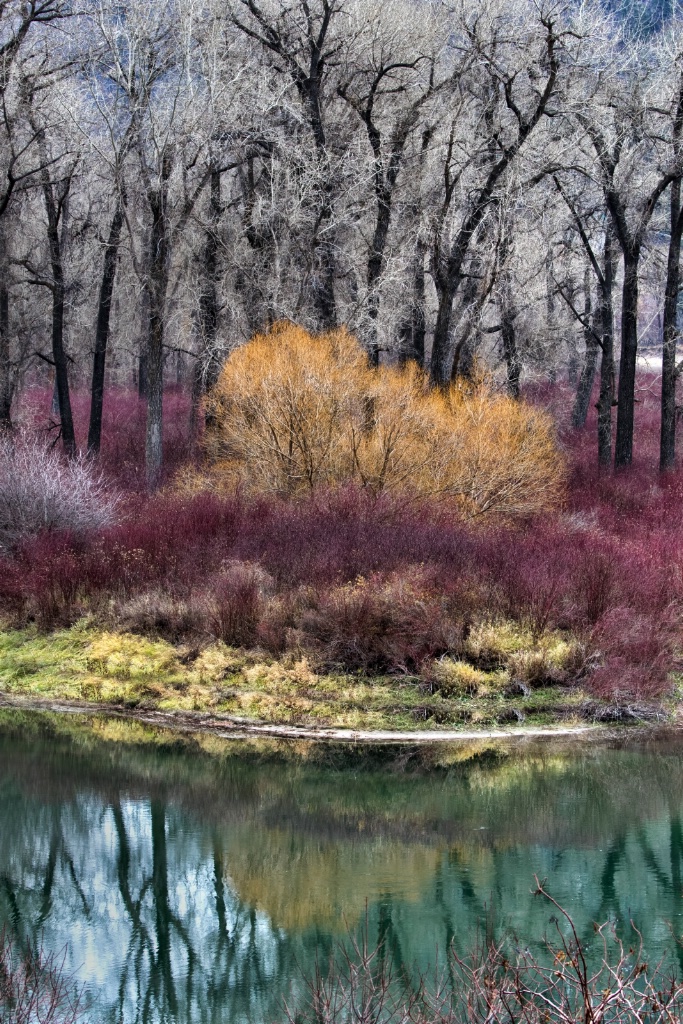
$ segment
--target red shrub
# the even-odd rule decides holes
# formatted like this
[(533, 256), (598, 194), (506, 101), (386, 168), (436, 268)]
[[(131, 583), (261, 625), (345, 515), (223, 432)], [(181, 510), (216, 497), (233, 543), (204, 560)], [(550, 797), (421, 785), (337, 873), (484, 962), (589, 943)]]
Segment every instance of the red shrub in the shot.
[(211, 631), (214, 636), (229, 645), (248, 648), (256, 643), (258, 636), (258, 629), (263, 607), (263, 597), (270, 584), (269, 577), (255, 564), (233, 562), (225, 565), (220, 573), (210, 581), (208, 589), (208, 618)]
[[(110, 388), (105, 391), (99, 464), (102, 470), (120, 486), (134, 491), (146, 489), (145, 458), (146, 402), (140, 399), (136, 391)], [(180, 389), (168, 389), (164, 395), (164, 477), (169, 479), (182, 464), (192, 457), (195, 439), (190, 436), (190, 398)], [(52, 389), (40, 386), (28, 389), (21, 397), (18, 420), (33, 430), (50, 432), (48, 426), (54, 420), (51, 413)], [(88, 390), (74, 390), (71, 395), (72, 410), (77, 441), (82, 450), (86, 447), (90, 409), (90, 396)]]
[(645, 615), (625, 607), (618, 607), (606, 613), (595, 628), (592, 639), (602, 663), (589, 677), (588, 685), (592, 693), (599, 697), (624, 701), (659, 698), (670, 690), (668, 675), (676, 666), (675, 649), (677, 637), (680, 633), (680, 613), (669, 609), (657, 617)]
[[(406, 504), (388, 494), (378, 499), (350, 487), (290, 503), (275, 498), (151, 495), (143, 493), (144, 407), (135, 395), (111, 391), (106, 400), (101, 464), (128, 487), (121, 524), (79, 538), (55, 532), (24, 541), (13, 558), (0, 560), (0, 610), (37, 617), (46, 625), (72, 618), (101, 600), (124, 602), (146, 594), (163, 594), (170, 604), (164, 612), (171, 632), (192, 621), (200, 593), (204, 603), (199, 615), (213, 633), (236, 645), (259, 643), (277, 652), (299, 646), (315, 649), (324, 660), (367, 671), (415, 671), (429, 658), (458, 647), (463, 623), (479, 616), (501, 615), (521, 620), (536, 629), (567, 628), (579, 633), (596, 652), (596, 670), (585, 682), (596, 695), (645, 697), (665, 693), (680, 631), (678, 614), (683, 607), (683, 474), (680, 470), (661, 478), (657, 471), (657, 395), (645, 388), (636, 415), (636, 455), (632, 470), (615, 475), (597, 472), (594, 409), (585, 431), (571, 432), (566, 425), (572, 396), (565, 387), (545, 387), (532, 397), (555, 409), (570, 467), (569, 487), (563, 512), (516, 530), (473, 531), (438, 503)], [(168, 472), (192, 455), (187, 397), (174, 392), (166, 397), (165, 438)], [(46, 421), (51, 395), (35, 391), (28, 400), (37, 420)], [(85, 396), (74, 396), (78, 437), (85, 438), (88, 405)], [(134, 612), (147, 621), (153, 609)]]
[(316, 605), (303, 612), (297, 624), (302, 645), (313, 648), (326, 663), (364, 672), (403, 672), (418, 671), (426, 660), (448, 652), (456, 652), (462, 643), (463, 627), (451, 617), (446, 602), (430, 589), (423, 573), (415, 571), (383, 579), (377, 576), (322, 593)]

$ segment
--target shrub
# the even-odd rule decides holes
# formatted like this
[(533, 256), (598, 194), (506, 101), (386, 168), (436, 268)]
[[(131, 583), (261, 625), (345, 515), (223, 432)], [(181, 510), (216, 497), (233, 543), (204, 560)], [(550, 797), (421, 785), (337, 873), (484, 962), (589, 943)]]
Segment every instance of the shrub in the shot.
[(209, 426), (205, 440), (208, 455), (228, 476), (247, 481), (256, 489), (290, 495), (347, 477), (351, 470), (351, 455), (346, 434), (349, 423), (362, 422), (368, 372), (364, 355), (354, 339), (344, 329), (313, 337), (301, 328), (280, 322), (267, 334), (260, 334), (232, 353), (205, 407)]
[(47, 530), (67, 530), (75, 533), (102, 528), (111, 525), (115, 521), (120, 503), (117, 493), (107, 488), (101, 475), (84, 459), (66, 461), (54, 450), (34, 439), (15, 439), (6, 436), (0, 439), (0, 545), (7, 546), (15, 543), (19, 538)]
[[(97, 461), (107, 477), (128, 491), (146, 491), (145, 446), (147, 405), (136, 390), (107, 386), (104, 397), (101, 449)], [(195, 444), (190, 432), (191, 422), (191, 396), (172, 386), (164, 394), (163, 437), (164, 459), (164, 480), (178, 471), (181, 465), (193, 457)], [(53, 397), (53, 388), (29, 387), (20, 397), (18, 419), (28, 431), (42, 431), (51, 418), (50, 410)], [(85, 438), (88, 432), (91, 400), (90, 390), (76, 388), (70, 393), (76, 437)]]
[(73, 980), (65, 971), (66, 950), (60, 955), (46, 953), (41, 946), (16, 942), (11, 939), (5, 928), (0, 933), (0, 1020), (9, 1024), (74, 1024), (83, 1018), (80, 991), (74, 989)]
[(677, 667), (677, 651), (680, 641), (680, 614), (673, 607), (655, 615), (644, 614), (628, 607), (620, 606), (607, 611), (593, 631), (592, 641), (600, 664), (588, 679), (589, 690), (598, 697), (624, 701), (656, 699), (672, 690), (669, 674)]
[[(220, 486), (245, 485), (254, 490), (290, 496), (352, 481), (374, 494), (394, 491), (455, 500), (465, 517), (496, 514), (504, 517), (527, 516), (551, 506), (558, 500), (562, 481), (561, 462), (555, 446), (551, 423), (546, 414), (480, 387), (471, 389), (455, 385), (445, 392), (430, 389), (426, 375), (416, 367), (371, 369), (360, 346), (344, 329), (315, 336), (292, 324), (280, 323), (232, 353), (205, 405), (209, 424), (204, 441), (213, 479)], [(183, 486), (195, 487), (198, 481), (190, 473)]]
[(217, 577), (210, 581), (208, 602), (210, 631), (218, 639), (231, 646), (240, 647), (250, 647), (256, 643), (265, 592), (270, 588), (271, 582), (267, 574), (257, 565), (235, 561), (227, 563)]
[(534, 895), (548, 903), (553, 927), (540, 944), (539, 953), (511, 937), (500, 943), (479, 939), (466, 956), (459, 955), (455, 942), (443, 952), (446, 965), (421, 977), (416, 987), (391, 944), (381, 932), (376, 945), (370, 941), (367, 916), (358, 936), (350, 932), (333, 944), (327, 962), (317, 963), (313, 974), (303, 977), (296, 1004), (284, 1006), (287, 1024), (345, 1024), (351, 1020), (368, 1024), (568, 1024), (647, 1024), (680, 1022), (683, 1011), (683, 984), (660, 963), (653, 966), (646, 961), (641, 937), (633, 925), (635, 941), (628, 945), (618, 936), (614, 920), (592, 926), (590, 942), (581, 936), (570, 915), (535, 877)]
[(202, 632), (205, 626), (205, 616), (202, 609), (194, 602), (180, 599), (159, 591), (152, 591), (136, 595), (116, 606), (113, 610), (113, 617), (117, 626), (129, 632), (161, 637), (169, 641), (176, 641), (189, 635)]
[(405, 672), (418, 671), (426, 660), (442, 654), (459, 650), (462, 640), (463, 626), (450, 615), (443, 599), (436, 596), (426, 584), (419, 571), (411, 571), (385, 579), (374, 577), (323, 592), (314, 606), (303, 611), (297, 624), (299, 641), (302, 647), (312, 649), (327, 664), (365, 672)]

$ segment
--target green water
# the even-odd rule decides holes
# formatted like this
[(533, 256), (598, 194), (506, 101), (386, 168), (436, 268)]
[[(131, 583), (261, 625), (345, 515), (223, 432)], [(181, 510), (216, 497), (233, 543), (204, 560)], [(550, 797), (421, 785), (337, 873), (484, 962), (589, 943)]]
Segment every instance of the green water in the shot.
[(54, 717), (0, 714), (0, 918), (16, 936), (41, 936), (47, 950), (66, 950), (66, 969), (85, 987), (89, 1021), (250, 1022), (282, 1020), (282, 999), (298, 1000), (305, 976), (348, 933), (367, 927), (373, 942), (380, 933), (394, 961), (410, 979), (440, 961), (451, 943), (464, 953), (480, 934), (498, 938), (509, 932), (539, 951), (553, 909), (531, 895), (534, 872), (544, 879), (590, 943), (593, 922), (613, 917), (625, 933), (631, 918), (642, 932), (649, 955), (677, 958), (671, 935), (683, 932), (683, 746), (669, 740), (591, 746), (525, 746), (514, 753), (445, 768), (429, 765), (430, 754), (403, 751), (354, 752), (299, 748), (302, 763), (262, 745), (176, 742), (127, 726), (96, 722), (90, 727)]

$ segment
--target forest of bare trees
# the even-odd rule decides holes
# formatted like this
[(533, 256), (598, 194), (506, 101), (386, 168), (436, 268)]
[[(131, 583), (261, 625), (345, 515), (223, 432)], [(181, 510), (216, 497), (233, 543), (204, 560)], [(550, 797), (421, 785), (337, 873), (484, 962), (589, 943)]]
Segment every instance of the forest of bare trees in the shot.
[[(632, 460), (636, 372), (640, 350), (655, 348), (662, 361), (661, 468), (673, 467), (675, 455), (683, 158), (683, 31), (674, 14), (658, 31), (589, 0), (75, 0), (1, 0), (0, 5), (0, 420), (8, 426), (23, 388), (35, 380), (55, 382), (53, 408), (66, 452), (99, 451), (103, 400), (107, 387), (136, 387), (147, 402), (146, 473), (152, 486), (161, 475), (164, 386), (185, 383), (198, 403), (230, 350), (273, 322), (287, 318), (313, 331), (346, 324), (365, 346), (371, 363), (414, 360), (426, 367), (436, 387), (486, 367), (515, 398), (527, 380), (568, 379), (575, 389), (574, 426), (584, 424), (598, 379), (598, 454), (601, 465), (627, 466)], [(74, 389), (92, 389), (88, 438), (75, 436), (70, 396)]]

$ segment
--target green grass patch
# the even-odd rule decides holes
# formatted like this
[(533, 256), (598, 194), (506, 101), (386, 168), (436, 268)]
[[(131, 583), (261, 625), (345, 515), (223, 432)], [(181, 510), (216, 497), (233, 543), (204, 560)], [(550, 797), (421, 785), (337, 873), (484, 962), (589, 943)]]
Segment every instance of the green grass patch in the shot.
[(305, 657), (275, 659), (256, 652), (237, 651), (218, 643), (195, 649), (129, 633), (103, 630), (87, 619), (70, 628), (47, 635), (31, 629), (0, 632), (0, 690), (10, 694), (56, 700), (65, 699), (148, 709), (221, 712), (248, 720), (272, 723), (369, 729), (423, 729), (547, 723), (579, 720), (585, 696), (580, 690), (543, 684), (543, 677), (566, 671), (576, 654), (574, 642), (555, 633), (536, 639), (515, 624), (487, 624), (471, 634), (465, 659), (440, 659), (423, 677), (365, 677), (351, 674), (318, 672)]

